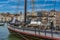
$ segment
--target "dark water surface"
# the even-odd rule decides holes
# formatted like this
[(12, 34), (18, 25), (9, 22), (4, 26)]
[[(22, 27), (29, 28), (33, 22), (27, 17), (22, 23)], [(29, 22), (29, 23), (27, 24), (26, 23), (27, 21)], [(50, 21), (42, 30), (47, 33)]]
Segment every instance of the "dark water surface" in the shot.
[(5, 26), (0, 26), (0, 40), (20, 40), (22, 39), (12, 34), (10, 34), (7, 28), (7, 24), (3, 25)]

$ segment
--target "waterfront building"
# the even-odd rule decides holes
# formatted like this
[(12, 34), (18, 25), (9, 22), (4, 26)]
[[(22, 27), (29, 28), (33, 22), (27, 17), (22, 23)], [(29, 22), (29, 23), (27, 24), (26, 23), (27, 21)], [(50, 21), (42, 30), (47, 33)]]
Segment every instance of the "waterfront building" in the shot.
[(59, 26), (60, 28), (60, 12), (56, 12), (56, 26)]

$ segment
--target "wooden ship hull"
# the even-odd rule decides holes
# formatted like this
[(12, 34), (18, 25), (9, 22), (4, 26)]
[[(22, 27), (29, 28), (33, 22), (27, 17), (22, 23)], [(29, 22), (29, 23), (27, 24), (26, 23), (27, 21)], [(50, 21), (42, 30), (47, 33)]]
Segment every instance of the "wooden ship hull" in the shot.
[(8, 31), (9, 29), (10, 33), (15, 33), (19, 35), (22, 34), (22, 35), (26, 35), (36, 37), (44, 39), (55, 40), (60, 40), (60, 37), (59, 39), (60, 32), (58, 33), (53, 32), (53, 37), (50, 31), (46, 31), (46, 34), (44, 31), (40, 31), (39, 33), (39, 30), (36, 30), (37, 31), (36, 33), (35, 30), (32, 30), (25, 29), (21, 28), (20, 29), (9, 26), (8, 27)]

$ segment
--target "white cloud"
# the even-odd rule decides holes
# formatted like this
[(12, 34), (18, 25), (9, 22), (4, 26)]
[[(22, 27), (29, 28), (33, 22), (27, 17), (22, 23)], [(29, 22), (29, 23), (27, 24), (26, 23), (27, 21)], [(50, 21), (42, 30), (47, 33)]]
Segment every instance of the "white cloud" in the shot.
[(4, 6), (6, 4), (0, 4), (0, 8)]
[[(37, 7), (41, 7), (50, 6), (54, 6), (54, 4), (36, 4), (33, 6)], [(32, 7), (30, 4), (28, 7)]]
[[(35, 1), (55, 1), (59, 2), (60, 0), (34, 0)], [(28, 0), (28, 1), (32, 1), (32, 0)]]
[(53, 6), (55, 4), (36, 4), (36, 6)]
[(10, 1), (0, 1), (0, 3), (8, 3)]
[(16, 8), (23, 9), (25, 7), (23, 6), (18, 6), (15, 5), (11, 6), (8, 7), (12, 8)]
[(8, 0), (11, 2), (20, 2), (25, 0)]
[(60, 0), (44, 0), (47, 1), (60, 1)]
[(16, 2), (18, 0), (10, 0), (8, 1)]

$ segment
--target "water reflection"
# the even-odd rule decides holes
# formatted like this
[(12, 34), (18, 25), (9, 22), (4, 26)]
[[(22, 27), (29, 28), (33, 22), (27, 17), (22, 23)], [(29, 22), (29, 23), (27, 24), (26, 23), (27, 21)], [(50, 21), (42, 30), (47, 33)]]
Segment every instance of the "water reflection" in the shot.
[(17, 36), (13, 34), (10, 34), (8, 38), (10, 40), (19, 40), (21, 39)]
[(12, 34), (10, 34), (7, 28), (7, 24), (3, 25), (5, 26), (0, 26), (0, 40), (20, 40), (20, 38)]

